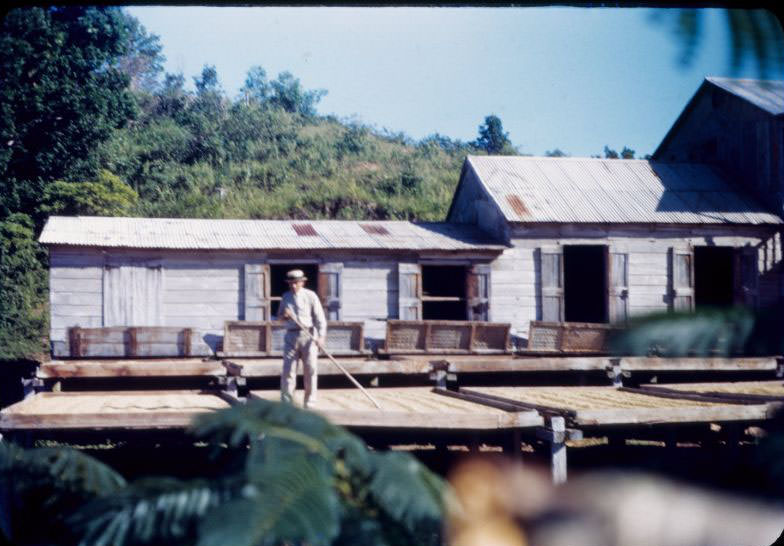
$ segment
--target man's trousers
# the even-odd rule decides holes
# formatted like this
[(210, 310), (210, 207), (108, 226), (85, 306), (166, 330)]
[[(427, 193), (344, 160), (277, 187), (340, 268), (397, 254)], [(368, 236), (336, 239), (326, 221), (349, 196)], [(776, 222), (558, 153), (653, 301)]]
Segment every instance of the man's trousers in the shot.
[(285, 332), (284, 341), (283, 366), (281, 376), (281, 401), (292, 402), (296, 386), (297, 361), (301, 360), (303, 364), (304, 388), (304, 400), (305, 406), (316, 400), (317, 391), (318, 355), (318, 348), (315, 342), (311, 340), (306, 333), (298, 330), (289, 330)]

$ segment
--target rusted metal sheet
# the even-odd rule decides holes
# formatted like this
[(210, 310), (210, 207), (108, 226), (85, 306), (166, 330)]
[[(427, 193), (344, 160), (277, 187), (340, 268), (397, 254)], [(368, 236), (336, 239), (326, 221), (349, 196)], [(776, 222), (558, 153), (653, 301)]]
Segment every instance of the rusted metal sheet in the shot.
[(483, 251), (501, 251), (504, 247), (475, 226), (442, 222), (375, 221), (315, 220), (307, 223), (285, 220), (179, 219), (108, 217), (78, 217), (50, 216), (39, 239), (42, 244), (116, 248), (188, 249), (221, 250), (305, 250), (328, 249)]
[(183, 357), (192, 355), (192, 330), (188, 328), (152, 326), (148, 327), (116, 327), (86, 328), (74, 327), (69, 329), (70, 358), (139, 357)]
[[(282, 356), (284, 347), (285, 323), (276, 321), (226, 321), (224, 327), (223, 350), (220, 356), (227, 357), (253, 357)], [(326, 345), (326, 349), (334, 356), (347, 356), (364, 354), (364, 326), (362, 322), (328, 321)]]
[(387, 325), (386, 341), (382, 352), (387, 354), (434, 353), (466, 354), (485, 353), (505, 353), (509, 351), (510, 324), (470, 321), (421, 320), (388, 320)]
[(655, 161), (584, 158), (558, 158), (515, 156), (469, 156), (466, 161), (508, 222), (604, 223), (747, 224), (781, 224), (782, 220), (761, 203), (739, 191), (709, 165), (693, 163), (668, 163)]
[(528, 350), (532, 351), (572, 353), (606, 353), (608, 334), (617, 328), (608, 324), (592, 323), (531, 321), (529, 331)]

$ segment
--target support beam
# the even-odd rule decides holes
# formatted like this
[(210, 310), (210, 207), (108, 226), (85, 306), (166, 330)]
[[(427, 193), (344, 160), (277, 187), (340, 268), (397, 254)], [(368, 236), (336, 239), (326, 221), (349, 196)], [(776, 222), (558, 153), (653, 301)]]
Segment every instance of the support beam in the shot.
[(565, 419), (560, 416), (553, 416), (548, 418), (548, 425), (553, 434), (553, 440), (551, 443), (551, 473), (554, 486), (565, 483), (567, 479), (567, 454), (565, 441), (566, 435)]

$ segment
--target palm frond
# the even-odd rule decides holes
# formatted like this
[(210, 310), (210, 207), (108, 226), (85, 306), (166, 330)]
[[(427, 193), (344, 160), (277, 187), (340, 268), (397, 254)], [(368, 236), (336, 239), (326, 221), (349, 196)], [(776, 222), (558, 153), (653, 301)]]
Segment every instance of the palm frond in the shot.
[(80, 546), (120, 546), (136, 544), (155, 544), (194, 539), (198, 524), (211, 510), (239, 494), (241, 482), (235, 479), (228, 479), (217, 482), (207, 482), (202, 480), (182, 481), (171, 478), (150, 478), (138, 481), (109, 497), (96, 498), (84, 506), (70, 518), (69, 522), (81, 537)]
[(369, 484), (370, 497), (392, 520), (399, 521), (411, 532), (417, 531), (424, 524), (440, 521), (443, 511), (444, 482), (409, 454), (400, 452), (374, 453), (376, 469)]
[(314, 457), (301, 456), (297, 458), (276, 461), (255, 469), (254, 480), (243, 488), (242, 497), (233, 500), (212, 511), (199, 527), (199, 546), (253, 546), (261, 544), (277, 544), (282, 542), (305, 543), (313, 545), (330, 544), (338, 532), (341, 511), (338, 497), (333, 487), (332, 477), (314, 464)]

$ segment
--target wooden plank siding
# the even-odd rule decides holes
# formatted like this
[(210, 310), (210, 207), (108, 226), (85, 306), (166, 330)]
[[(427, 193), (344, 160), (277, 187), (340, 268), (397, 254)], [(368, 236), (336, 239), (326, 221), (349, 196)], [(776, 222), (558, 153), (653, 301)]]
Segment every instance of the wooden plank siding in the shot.
[(490, 306), (493, 321), (510, 323), (518, 346), (526, 346), (530, 321), (542, 320), (541, 250), (552, 252), (554, 248), (565, 245), (608, 245), (610, 253), (627, 255), (627, 303), (629, 316), (667, 310), (670, 306), (672, 294), (670, 256), (673, 248), (680, 253), (694, 247), (711, 245), (756, 248), (759, 263), (759, 304), (770, 304), (782, 298), (781, 238), (772, 226), (674, 226), (544, 225), (520, 225), (513, 227), (510, 247), (491, 263), (493, 289)]

